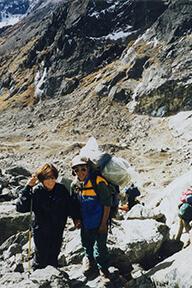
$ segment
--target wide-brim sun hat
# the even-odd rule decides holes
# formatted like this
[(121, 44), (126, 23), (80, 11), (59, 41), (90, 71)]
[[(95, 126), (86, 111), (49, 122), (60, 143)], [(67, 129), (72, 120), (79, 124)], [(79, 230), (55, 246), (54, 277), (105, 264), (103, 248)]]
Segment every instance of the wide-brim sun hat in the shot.
[(70, 164), (71, 168), (72, 168), (79, 165), (87, 165), (88, 161), (89, 160), (85, 157), (83, 157), (79, 155), (78, 155), (76, 156), (72, 159), (72, 160)]

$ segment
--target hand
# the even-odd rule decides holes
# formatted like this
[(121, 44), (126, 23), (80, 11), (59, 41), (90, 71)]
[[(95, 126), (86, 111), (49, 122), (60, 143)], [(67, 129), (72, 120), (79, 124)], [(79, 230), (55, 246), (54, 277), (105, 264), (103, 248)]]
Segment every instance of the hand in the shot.
[(36, 185), (37, 178), (34, 176), (28, 180), (27, 185), (32, 187)]
[(78, 229), (82, 228), (82, 224), (80, 219), (76, 220), (74, 220), (74, 224), (76, 228), (77, 229)]
[(107, 224), (106, 223), (104, 224), (101, 223), (101, 224), (98, 231), (99, 231), (99, 234), (103, 234), (107, 233)]

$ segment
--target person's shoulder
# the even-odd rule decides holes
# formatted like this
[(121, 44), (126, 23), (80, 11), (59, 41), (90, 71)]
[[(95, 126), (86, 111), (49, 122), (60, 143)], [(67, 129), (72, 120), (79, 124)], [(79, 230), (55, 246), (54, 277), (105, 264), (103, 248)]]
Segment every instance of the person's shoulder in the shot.
[(68, 191), (64, 184), (56, 182), (55, 186), (56, 190), (61, 191), (63, 193), (68, 193)]
[(107, 180), (103, 177), (99, 175), (96, 176), (96, 180), (97, 186), (100, 182), (104, 182), (107, 186), (108, 184)]

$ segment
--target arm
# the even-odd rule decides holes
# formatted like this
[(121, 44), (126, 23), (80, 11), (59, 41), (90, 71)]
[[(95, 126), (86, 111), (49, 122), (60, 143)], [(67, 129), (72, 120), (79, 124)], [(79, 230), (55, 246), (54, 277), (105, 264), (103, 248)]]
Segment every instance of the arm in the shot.
[(74, 191), (74, 187), (72, 186), (71, 185), (70, 192), (70, 196), (68, 192), (66, 193), (67, 197), (67, 200), (69, 204), (69, 213), (73, 220), (74, 224), (77, 229), (80, 229), (81, 227), (81, 218), (80, 203), (76, 196)]
[(36, 179), (37, 178), (33, 177), (31, 178), (30, 178), (27, 184), (21, 192), (21, 194), (17, 200), (16, 205), (16, 211), (23, 213), (28, 212), (30, 211), (30, 207), (32, 195), (32, 188), (36, 183)]
[(99, 227), (99, 233), (102, 234), (107, 232), (107, 222), (109, 217), (110, 209), (112, 205), (112, 199), (111, 194), (108, 187), (105, 183), (106, 182), (100, 182), (97, 187), (98, 187), (97, 189), (99, 197), (101, 204), (103, 207), (103, 215), (101, 223)]
[(109, 215), (110, 211), (110, 207), (106, 206), (104, 206), (103, 209), (103, 216), (101, 224), (99, 227), (99, 233), (102, 234), (106, 233), (107, 231), (107, 222)]

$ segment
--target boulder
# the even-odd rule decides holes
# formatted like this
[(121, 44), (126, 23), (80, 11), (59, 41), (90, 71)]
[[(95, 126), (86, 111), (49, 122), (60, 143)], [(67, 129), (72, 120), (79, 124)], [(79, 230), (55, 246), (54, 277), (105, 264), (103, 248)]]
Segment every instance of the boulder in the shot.
[(156, 288), (165, 287), (181, 287), (186, 288), (191, 287), (192, 279), (192, 275), (190, 272), (191, 263), (192, 255), (192, 246), (189, 246), (189, 247), (173, 255), (162, 262), (158, 264), (149, 271), (146, 275), (150, 277)]
[[(77, 264), (81, 263), (84, 256), (84, 252), (81, 244), (80, 235), (80, 231), (78, 230), (74, 230), (73, 226), (71, 226), (73, 224), (71, 224), (69, 229), (67, 232), (66, 230), (64, 234), (63, 245), (62, 250), (61, 250), (64, 254), (66, 258), (66, 261), (69, 265), (73, 263), (73, 264)], [(69, 231), (71, 230), (72, 228), (72, 231)]]
[(112, 234), (109, 234), (109, 246), (112, 256), (114, 251), (115, 253), (117, 249), (122, 251), (122, 253), (129, 257), (130, 263), (138, 263), (146, 269), (148, 268), (158, 260), (160, 251), (162, 245), (169, 237), (169, 229), (166, 225), (151, 219), (147, 219), (143, 220), (127, 220), (117, 221), (117, 224), (112, 227)]
[(128, 103), (131, 98), (130, 94), (128, 93), (130, 92), (125, 89), (118, 83), (117, 85), (112, 87), (109, 93), (108, 98), (112, 100), (126, 104)]
[(140, 205), (134, 205), (131, 210), (127, 212), (125, 217), (127, 220), (130, 219), (153, 219), (160, 222), (165, 223), (166, 223), (166, 216), (159, 210), (151, 209), (146, 206)]
[(9, 174), (13, 176), (23, 175), (24, 176), (30, 177), (31, 175), (31, 173), (25, 168), (21, 166), (14, 166), (5, 170), (5, 174)]
[(3, 187), (7, 187), (9, 183), (8, 179), (6, 177), (2, 176), (0, 176), (0, 185), (3, 189)]
[(62, 184), (66, 187), (68, 191), (70, 191), (70, 187), (72, 182), (73, 181), (65, 177), (61, 176), (60, 176), (57, 181)]
[(0, 253), (4, 253), (2, 252), (8, 250), (10, 246), (14, 244), (18, 244), (22, 246), (23, 246), (28, 242), (29, 232), (27, 231), (23, 231), (21, 232), (20, 232), (15, 235), (15, 234), (10, 237), (5, 241), (1, 244), (0, 249)]
[(4, 274), (0, 279), (0, 287), (3, 288), (12, 287), (16, 288), (25, 287), (35, 288), (44, 287), (52, 287), (63, 288), (61, 287), (69, 288), (69, 280), (67, 279), (67, 275), (64, 271), (60, 271), (53, 267), (49, 266), (44, 269), (39, 269), (31, 273), (29, 278), (27, 273), (22, 273), (18, 272), (8, 273)]
[(14, 255), (15, 255), (22, 252), (22, 246), (20, 244), (16, 243), (12, 244), (11, 244), (8, 249), (8, 250), (4, 252), (4, 259), (7, 259)]
[(107, 86), (107, 82), (105, 80), (101, 80), (103, 81), (99, 82), (95, 88), (95, 93), (100, 96), (102, 96), (106, 95), (108, 90)]
[[(31, 273), (30, 279), (32, 283), (34, 282), (38, 283), (39, 286), (37, 287), (55, 287), (60, 288), (64, 287), (69, 288), (70, 286), (69, 287), (68, 275), (64, 271), (60, 271), (57, 269), (51, 266), (48, 266), (44, 269), (38, 269)], [(27, 286), (22, 286), (25, 287)]]
[(13, 199), (13, 195), (11, 191), (9, 189), (5, 188), (2, 190), (2, 194), (0, 196), (0, 202), (9, 201), (12, 199)]
[(29, 227), (29, 213), (26, 213), (26, 214), (10, 217), (12, 216), (2, 217), (0, 219), (0, 244), (1, 244), (12, 235), (16, 234), (19, 231), (24, 231), (28, 229)]
[(126, 283), (124, 287), (125, 288), (154, 288), (154, 286), (150, 278), (145, 275), (143, 275), (143, 276), (136, 279), (133, 279)]
[(74, 91), (77, 87), (79, 82), (77, 78), (75, 77), (73, 78), (67, 78), (62, 81), (60, 89), (61, 89), (61, 94), (62, 96), (70, 93)]

